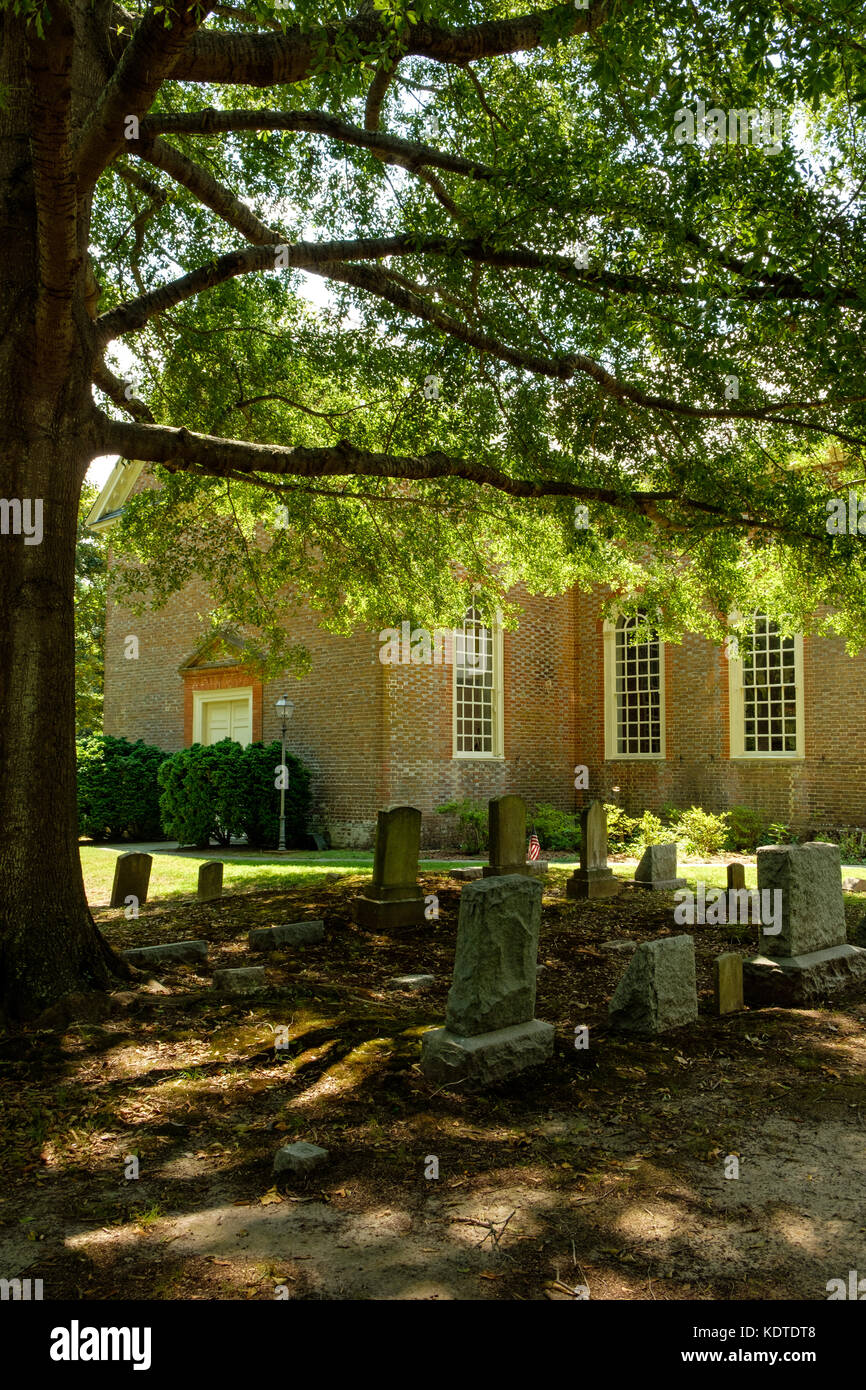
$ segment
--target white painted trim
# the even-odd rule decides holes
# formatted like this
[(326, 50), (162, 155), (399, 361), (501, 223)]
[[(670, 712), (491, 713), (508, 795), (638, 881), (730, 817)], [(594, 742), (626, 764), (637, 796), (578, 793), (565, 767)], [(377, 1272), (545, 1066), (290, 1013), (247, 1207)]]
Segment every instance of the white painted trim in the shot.
[(211, 689), (200, 691), (193, 691), (193, 715), (192, 738), (193, 744), (202, 742), (203, 722), (203, 707), (205, 703), (239, 699), (247, 697), (249, 702), (250, 714), (250, 724), (251, 742), (253, 731), (253, 691), (251, 685), (241, 688), (219, 689)]
[[(743, 663), (740, 657), (728, 657), (729, 695), (729, 761), (756, 762), (799, 762), (805, 759), (804, 683), (803, 676), (803, 639), (801, 634), (794, 635), (797, 752), (745, 752), (743, 681), (742, 677)], [(736, 621), (733, 614), (730, 621)]]
[(452, 758), (458, 761), (504, 761), (504, 681), (503, 636), (501, 622), (501, 610), (497, 610), (491, 627), (493, 656), (492, 742), (494, 748), (490, 753), (463, 752), (457, 750), (457, 666), (456, 655), (457, 645), (455, 628), (453, 644), (454, 659), (452, 665)]
[(666, 699), (665, 644), (659, 641), (659, 714), (660, 752), (644, 754), (629, 753), (621, 755), (618, 750), (616, 689), (616, 623), (604, 619), (603, 629), (604, 711), (605, 761), (636, 761), (657, 762), (666, 761)]
[(128, 499), (143, 470), (147, 465), (143, 460), (119, 460), (115, 465), (94, 503), (86, 519), (87, 527), (92, 530), (103, 530), (111, 525)]

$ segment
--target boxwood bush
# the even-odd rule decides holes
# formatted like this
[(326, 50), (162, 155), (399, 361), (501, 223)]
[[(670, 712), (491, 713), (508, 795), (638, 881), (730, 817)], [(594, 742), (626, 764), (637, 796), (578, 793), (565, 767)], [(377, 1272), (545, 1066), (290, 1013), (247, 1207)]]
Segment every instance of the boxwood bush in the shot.
[[(275, 785), (281, 754), (281, 743), (240, 745), (229, 738), (209, 746), (197, 744), (169, 756), (159, 770), (160, 810), (165, 834), (183, 843), (205, 848), (213, 837), (220, 845), (228, 845), (232, 838), (246, 836), (251, 847), (276, 848), (278, 841), (280, 794)], [(288, 781), (285, 796), (287, 846), (300, 847), (306, 838), (310, 799), (310, 771), (293, 755), (287, 753)]]
[(103, 735), (94, 735), (77, 740), (77, 795), (80, 832), (96, 840), (129, 838), (141, 840), (155, 840), (163, 838), (160, 820), (158, 769), (167, 757), (165, 752), (140, 740), (134, 743), (122, 738)]

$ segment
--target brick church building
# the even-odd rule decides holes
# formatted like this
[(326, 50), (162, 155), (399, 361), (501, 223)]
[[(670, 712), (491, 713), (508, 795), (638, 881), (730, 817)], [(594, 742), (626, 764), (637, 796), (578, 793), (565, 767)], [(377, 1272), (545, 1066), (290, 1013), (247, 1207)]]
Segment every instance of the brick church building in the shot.
[[(619, 801), (630, 813), (696, 804), (714, 812), (745, 804), (801, 831), (830, 826), (866, 826), (866, 756), (862, 739), (866, 706), (866, 651), (851, 659), (838, 639), (780, 636), (771, 622), (755, 614), (752, 641), (736, 661), (701, 637), (686, 634), (681, 644), (628, 641), (629, 620), (602, 622), (600, 593), (571, 591), (555, 598), (523, 595), (519, 629), (506, 631), (470, 605), (461, 628), (446, 640), (402, 629), (343, 637), (324, 632), (310, 608), (292, 617), (292, 637), (310, 650), (313, 669), (303, 678), (262, 681), (247, 643), (230, 631), (203, 644), (198, 616), (212, 607), (203, 584), (193, 582), (159, 610), (136, 616), (109, 602), (105, 654), (104, 732), (156, 745), (168, 751), (230, 737), (243, 743), (280, 737), (276, 699), (286, 693), (294, 703), (287, 746), (311, 768), (316, 824), (327, 830), (334, 846), (370, 846), (379, 808), (408, 803), (423, 810), (423, 843), (431, 848), (453, 839), (436, 807), (462, 797), (481, 802), (507, 791), (573, 811), (590, 796)], [(88, 517), (93, 529), (108, 528), (144, 479), (140, 463), (118, 463)], [(588, 769), (588, 790), (575, 790), (577, 767)], [(130, 634), (138, 638), (138, 658), (128, 658)]]

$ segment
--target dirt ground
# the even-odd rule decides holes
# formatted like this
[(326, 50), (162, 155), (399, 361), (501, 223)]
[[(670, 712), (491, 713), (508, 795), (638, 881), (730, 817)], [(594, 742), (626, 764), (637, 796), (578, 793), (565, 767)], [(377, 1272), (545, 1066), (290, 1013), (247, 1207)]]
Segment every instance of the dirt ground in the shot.
[[(719, 1019), (712, 1015), (711, 960), (723, 949), (755, 950), (724, 927), (694, 926), (701, 1012), (698, 1022), (647, 1042), (608, 1032), (606, 1004), (630, 956), (615, 945), (675, 933), (671, 897), (626, 891), (613, 902), (566, 902), (563, 873), (553, 870), (545, 889), (536, 1014), (557, 1026), (557, 1053), (551, 1065), (477, 1095), (429, 1084), (419, 1071), (420, 1034), (442, 1021), (453, 962), (460, 886), (448, 875), (421, 875), (424, 891), (439, 896), (440, 919), (396, 940), (364, 933), (351, 924), (349, 901), (365, 879), (334, 876), (287, 891), (240, 893), (211, 904), (147, 905), (136, 922), (105, 908), (96, 917), (116, 947), (198, 937), (211, 943), (207, 970), (180, 965), (117, 992), (101, 1007), (90, 999), (70, 1025), (7, 1037), (0, 1045), (0, 1266), (5, 1277), (42, 1277), (45, 1299), (568, 1299), (649, 1300), (827, 1299), (826, 1282), (866, 1268), (866, 986), (817, 1009), (749, 1011)], [(249, 927), (314, 917), (325, 919), (325, 942), (269, 955), (266, 991), (230, 1001), (210, 990), (210, 969), (258, 962), (245, 948)], [(275, 1183), (270, 1167), (278, 1145), (306, 1139), (329, 1150), (329, 1162), (307, 1178)], [(390, 976), (433, 973), (435, 987), (414, 996), (389, 987)], [(276, 1028), (289, 1026), (289, 1052), (275, 1050)], [(589, 1027), (589, 1049), (574, 1047), (579, 1025)]]

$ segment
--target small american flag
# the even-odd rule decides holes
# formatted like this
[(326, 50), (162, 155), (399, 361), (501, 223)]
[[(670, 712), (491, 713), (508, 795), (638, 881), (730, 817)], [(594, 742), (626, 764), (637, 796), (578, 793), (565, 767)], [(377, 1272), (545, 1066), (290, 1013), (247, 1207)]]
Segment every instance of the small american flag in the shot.
[(528, 856), (530, 861), (538, 860), (540, 857), (540, 843), (537, 834), (533, 831), (529, 836)]

